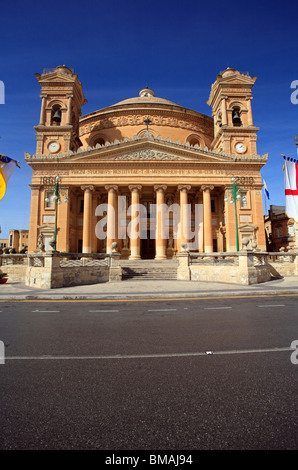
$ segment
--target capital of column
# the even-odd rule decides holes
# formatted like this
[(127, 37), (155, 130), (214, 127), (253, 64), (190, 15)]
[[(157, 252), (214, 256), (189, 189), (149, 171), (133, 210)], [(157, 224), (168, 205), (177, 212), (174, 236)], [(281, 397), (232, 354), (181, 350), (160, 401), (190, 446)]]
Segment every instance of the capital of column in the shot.
[(189, 191), (191, 189), (191, 185), (186, 185), (187, 184), (183, 185), (178, 185), (178, 190), (181, 191)]
[(164, 192), (167, 188), (167, 186), (166, 185), (158, 184), (154, 186), (154, 190), (158, 192), (160, 191)]
[(117, 185), (109, 184), (111, 185), (106, 185), (105, 188), (108, 192), (111, 191), (117, 192), (116, 191), (118, 190), (118, 186)]
[(92, 185), (82, 185), (81, 188), (83, 191), (89, 190), (92, 191), (94, 190), (94, 186)]
[(142, 186), (140, 185), (129, 185), (129, 190), (132, 191), (136, 191), (140, 192), (142, 188)]
[(206, 190), (206, 192), (211, 191), (215, 188), (214, 187), (213, 185), (202, 185), (201, 187), (201, 191), (205, 192)]

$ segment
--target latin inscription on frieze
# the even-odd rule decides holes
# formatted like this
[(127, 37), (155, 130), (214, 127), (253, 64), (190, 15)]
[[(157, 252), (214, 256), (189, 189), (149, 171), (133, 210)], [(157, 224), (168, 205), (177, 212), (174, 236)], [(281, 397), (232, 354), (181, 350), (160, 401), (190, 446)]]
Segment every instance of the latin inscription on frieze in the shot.
[[(177, 176), (220, 176), (231, 177), (235, 175), (230, 170), (216, 169), (174, 168), (101, 168), (93, 169), (83, 168), (81, 169), (74, 169), (67, 171), (62, 171), (58, 173), (61, 175), (72, 177), (80, 175), (91, 176), (107, 176), (105, 175), (114, 176), (133, 176), (138, 175), (149, 176), (154, 175)], [(56, 173), (52, 173), (45, 175), (44, 171), (35, 171), (33, 176), (40, 176), (40, 184), (49, 185), (54, 185)], [(238, 171), (235, 182), (239, 185), (250, 185), (255, 183), (254, 177), (248, 176), (246, 172)]]

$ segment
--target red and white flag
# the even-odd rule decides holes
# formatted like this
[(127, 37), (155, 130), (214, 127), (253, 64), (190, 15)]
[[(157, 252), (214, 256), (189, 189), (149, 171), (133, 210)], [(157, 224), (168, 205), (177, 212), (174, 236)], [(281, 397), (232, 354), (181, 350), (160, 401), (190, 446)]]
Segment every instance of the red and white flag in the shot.
[(293, 218), (298, 223), (298, 164), (297, 160), (288, 157), (284, 157), (285, 162), (284, 165), (285, 196), (286, 206), (286, 213), (289, 218)]

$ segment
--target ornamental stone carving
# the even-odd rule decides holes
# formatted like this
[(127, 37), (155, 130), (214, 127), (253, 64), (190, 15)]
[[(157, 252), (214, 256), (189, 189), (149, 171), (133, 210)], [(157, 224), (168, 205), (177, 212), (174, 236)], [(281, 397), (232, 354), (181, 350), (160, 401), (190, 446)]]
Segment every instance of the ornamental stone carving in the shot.
[[(90, 133), (96, 130), (118, 127), (137, 125), (142, 125), (144, 120), (144, 115), (135, 115), (131, 115), (119, 116), (110, 116), (109, 118), (100, 120), (95, 122), (91, 122), (82, 126), (78, 135), (82, 136)], [(176, 117), (156, 115), (154, 116), (150, 116), (153, 125), (158, 126), (177, 127), (187, 129), (198, 132), (204, 132), (203, 124), (199, 125), (191, 120), (183, 119), (179, 119)]]
[(186, 185), (187, 184), (183, 185), (178, 185), (178, 190), (181, 191), (189, 191), (191, 189), (191, 185)]
[(146, 149), (141, 151), (135, 152), (129, 154), (125, 154), (112, 157), (106, 157), (110, 160), (123, 161), (164, 161), (185, 160), (182, 158), (177, 157), (179, 156), (173, 156), (163, 152), (158, 152), (150, 149)]
[(160, 185), (155, 185), (154, 188), (155, 191), (160, 191), (164, 192), (167, 188), (167, 186), (166, 185), (158, 184)]
[(129, 190), (132, 191), (140, 191), (142, 190), (142, 186), (140, 185), (129, 185)]

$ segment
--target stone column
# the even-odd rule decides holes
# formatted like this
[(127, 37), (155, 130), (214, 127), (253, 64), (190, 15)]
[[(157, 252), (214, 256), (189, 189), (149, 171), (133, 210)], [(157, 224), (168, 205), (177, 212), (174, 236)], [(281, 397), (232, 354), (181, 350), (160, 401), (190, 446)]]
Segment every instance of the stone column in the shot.
[(195, 216), (197, 233), (196, 234), (197, 242), (196, 247), (195, 249), (199, 252), (204, 252), (204, 224), (203, 207), (202, 192), (197, 190), (196, 195), (196, 207)]
[(91, 245), (92, 235), (92, 192), (94, 189), (94, 185), (84, 185), (80, 187), (84, 192), (84, 202), (83, 225), (83, 242), (82, 253), (91, 253), (92, 249)]
[(203, 196), (204, 218), (204, 251), (208, 253), (209, 252), (213, 252), (213, 242), (212, 223), (211, 200), (211, 192), (214, 188), (214, 186), (204, 185), (200, 188), (203, 192)]
[(230, 203), (230, 199), (228, 199), (225, 203), (225, 218), (226, 240), (226, 251), (229, 252), (237, 252), (236, 233), (235, 209), (234, 203)]
[(154, 189), (156, 192), (156, 202), (157, 206), (156, 217), (156, 241), (155, 239), (156, 252), (155, 259), (167, 259), (166, 253), (167, 243), (165, 223), (165, 190), (167, 189), (167, 185), (155, 185)]
[(117, 193), (118, 189), (118, 185), (106, 185), (105, 188), (108, 192), (108, 200), (107, 223), (107, 231), (106, 250), (107, 254), (112, 252), (111, 246), (113, 242), (118, 242), (118, 232), (117, 228), (118, 228), (117, 218), (118, 206), (117, 201), (118, 195)]
[[(94, 191), (92, 195), (92, 226), (95, 228), (98, 221), (98, 217), (95, 215), (96, 213), (97, 206), (100, 204), (101, 198), (99, 191)], [(91, 239), (92, 253), (96, 253), (100, 250), (99, 249), (98, 243), (99, 241), (97, 237), (96, 230), (94, 229), (91, 235)]]
[[(61, 202), (57, 208), (58, 212), (57, 213), (57, 231), (58, 229), (57, 238), (57, 245), (56, 247), (57, 251), (65, 252), (69, 252), (69, 238), (70, 232), (69, 234), (70, 226), (70, 204), (69, 187), (61, 186), (60, 191), (61, 189)], [(68, 202), (65, 202), (65, 198), (67, 198)]]
[(45, 125), (45, 102), (47, 95), (41, 95), (42, 100), (40, 116), (40, 120), (39, 125)]
[(248, 112), (247, 117), (248, 115), (247, 120), (247, 126), (253, 126), (253, 119), (252, 114), (251, 99), (253, 98), (248, 98), (247, 101), (247, 108)]
[(222, 120), (222, 126), (227, 125), (227, 112), (226, 103), (227, 97), (225, 96), (223, 96), (221, 104)]
[(182, 251), (181, 250), (181, 243), (187, 243), (189, 240), (189, 224), (190, 222), (187, 210), (188, 200), (188, 192), (191, 188), (191, 186), (189, 185), (180, 185), (179, 184), (178, 189), (180, 192), (180, 241), (178, 238), (177, 243), (178, 252)]
[(140, 241), (140, 222), (141, 224), (140, 215), (140, 211), (138, 207), (140, 203), (140, 192), (143, 186), (139, 185), (130, 185), (129, 188), (131, 192), (131, 202), (132, 210), (130, 226), (131, 227), (130, 240), (130, 246), (131, 250), (130, 259), (137, 260), (141, 258), (140, 253), (141, 244)]
[(67, 118), (67, 123), (65, 124), (70, 125), (72, 124), (71, 119), (72, 103), (72, 101), (73, 95), (69, 95), (68, 97), (68, 101)]

